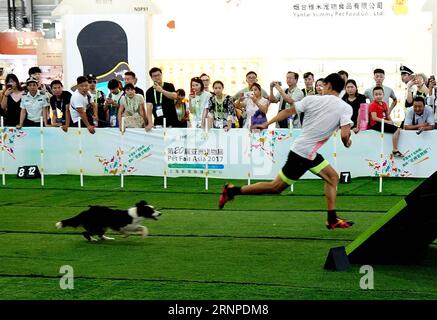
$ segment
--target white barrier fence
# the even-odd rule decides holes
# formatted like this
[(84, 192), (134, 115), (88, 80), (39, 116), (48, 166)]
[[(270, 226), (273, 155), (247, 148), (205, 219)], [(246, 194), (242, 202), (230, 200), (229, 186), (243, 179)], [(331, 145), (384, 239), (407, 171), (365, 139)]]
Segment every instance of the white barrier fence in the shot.
[[(83, 186), (83, 175), (105, 175), (120, 176), (122, 188), (125, 176), (139, 175), (165, 177), (179, 177), (184, 176), (204, 178), (208, 188), (207, 178), (227, 178), (257, 180), (274, 178), (285, 162), (291, 145), (300, 134), (300, 130), (278, 129), (251, 133), (245, 129), (233, 129), (227, 132), (217, 129), (155, 129), (146, 133), (144, 129), (128, 129), (122, 134), (119, 129), (98, 128), (93, 136), (85, 129), (72, 128), (66, 133), (59, 128), (24, 128), (20, 130), (1, 126), (1, 165), (4, 185), (6, 174), (15, 174), (18, 167), (26, 165), (39, 165), (45, 175), (71, 174), (80, 176)], [(381, 133), (373, 131), (364, 131), (352, 136), (353, 144), (350, 149), (344, 148), (339, 134), (331, 138), (319, 152), (333, 165), (338, 172), (347, 171), (354, 177), (385, 176), (426, 178), (437, 170), (437, 162), (434, 155), (437, 144), (437, 130), (417, 135), (414, 131), (401, 133), (399, 149), (405, 154), (405, 158), (394, 158), (391, 154), (391, 135), (385, 135), (381, 141)], [(303, 178), (314, 178), (313, 174), (307, 173)]]

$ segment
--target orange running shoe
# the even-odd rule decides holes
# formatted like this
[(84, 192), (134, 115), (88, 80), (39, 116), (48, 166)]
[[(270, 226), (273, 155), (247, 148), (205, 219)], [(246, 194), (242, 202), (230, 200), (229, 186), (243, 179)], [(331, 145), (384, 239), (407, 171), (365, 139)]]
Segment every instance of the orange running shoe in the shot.
[(354, 223), (355, 222), (345, 220), (341, 218), (337, 218), (335, 223), (332, 223), (326, 222), (326, 225), (327, 229), (332, 230), (339, 228), (343, 229), (351, 227)]

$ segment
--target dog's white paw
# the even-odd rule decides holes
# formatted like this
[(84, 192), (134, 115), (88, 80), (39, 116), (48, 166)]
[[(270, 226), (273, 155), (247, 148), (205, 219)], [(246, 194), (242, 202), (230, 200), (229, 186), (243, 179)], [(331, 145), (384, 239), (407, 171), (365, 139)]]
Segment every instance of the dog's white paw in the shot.
[(63, 228), (62, 222), (57, 222), (56, 224), (56, 228), (59, 229)]
[(98, 240), (93, 237), (90, 237), (90, 240), (88, 241), (93, 242), (98, 242)]
[(115, 238), (108, 237), (104, 235), (101, 237), (99, 237), (103, 240), (115, 240)]
[(143, 226), (140, 235), (141, 233), (142, 238), (146, 238), (149, 234), (149, 231), (147, 227)]

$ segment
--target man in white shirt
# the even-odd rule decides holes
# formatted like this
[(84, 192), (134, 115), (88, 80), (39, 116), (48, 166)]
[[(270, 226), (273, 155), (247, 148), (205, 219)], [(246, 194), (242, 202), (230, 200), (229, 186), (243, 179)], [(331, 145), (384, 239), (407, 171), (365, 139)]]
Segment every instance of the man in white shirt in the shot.
[(38, 80), (33, 78), (29, 78), (26, 83), (27, 88), (29, 92), (21, 98), (21, 105), (20, 122), (16, 127), (20, 130), (23, 126), (28, 127), (40, 127), (41, 117), (43, 117), (44, 126), (48, 127), (48, 114), (49, 102), (48, 98), (46, 94), (38, 90)]
[(72, 127), (78, 127), (79, 121), (81, 121), (81, 126), (86, 127), (91, 134), (95, 134), (95, 129), (93, 125), (93, 120), (92, 116), (93, 112), (91, 104), (91, 98), (88, 94), (89, 88), (88, 78), (81, 76), (77, 78), (77, 90), (73, 94), (71, 98), (70, 105), (70, 113), (73, 124)]
[(297, 103), (292, 102), (290, 108), (282, 111), (268, 122), (253, 128), (265, 129), (272, 123), (283, 120), (297, 113), (305, 112), (305, 120), (301, 134), (292, 146), (286, 163), (275, 180), (241, 187), (237, 187), (230, 184), (225, 185), (219, 200), (219, 208), (222, 209), (227, 202), (233, 199), (236, 195), (273, 194), (278, 194), (294, 183), (309, 170), (313, 173), (325, 180), (325, 194), (327, 201), (328, 218), (326, 223), (327, 229), (348, 228), (352, 226), (353, 222), (338, 218), (336, 212), (336, 191), (339, 178), (334, 168), (317, 152), (329, 139), (335, 131), (341, 128), (341, 137), (344, 147), (348, 148), (352, 145), (350, 129), (353, 123), (351, 117), (353, 112), (351, 106), (338, 97), (339, 93), (344, 87), (344, 80), (336, 73), (330, 75), (324, 79), (323, 96), (310, 96)]

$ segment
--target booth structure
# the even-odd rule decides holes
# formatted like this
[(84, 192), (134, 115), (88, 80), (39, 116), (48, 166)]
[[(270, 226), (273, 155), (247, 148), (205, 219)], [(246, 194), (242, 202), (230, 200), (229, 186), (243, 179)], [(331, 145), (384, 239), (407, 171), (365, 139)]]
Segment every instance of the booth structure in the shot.
[(110, 5), (104, 2), (81, 0), (63, 0), (51, 15), (61, 17), (64, 48), (64, 76), (65, 86), (71, 88), (76, 84), (76, 77), (83, 75), (94, 74), (99, 82), (99, 89), (106, 91), (108, 81), (112, 79), (123, 81), (123, 76), (126, 71), (134, 71), (137, 75), (139, 87), (146, 88), (148, 84), (147, 74), (149, 67), (151, 26), (149, 19), (150, 15), (155, 11), (154, 7), (149, 1), (119, 0), (113, 0)]

